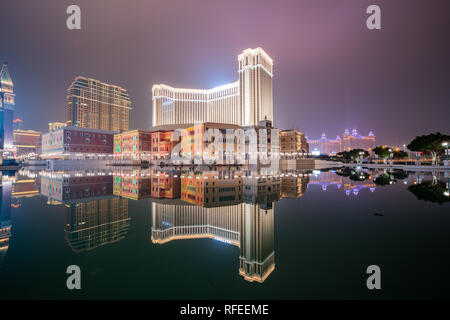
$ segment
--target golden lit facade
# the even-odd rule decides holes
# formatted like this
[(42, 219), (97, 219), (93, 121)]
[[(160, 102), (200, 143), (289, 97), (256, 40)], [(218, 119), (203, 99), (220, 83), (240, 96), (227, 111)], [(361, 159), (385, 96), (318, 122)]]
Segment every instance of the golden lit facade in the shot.
[(293, 130), (284, 130), (280, 132), (280, 153), (285, 156), (292, 156), (294, 157), (300, 155), (304, 155), (308, 154), (309, 150), (309, 146), (303, 133)]
[(13, 131), (14, 146), (16, 150), (16, 156), (21, 156), (29, 154), (36, 153), (36, 147), (39, 140), (41, 136), (41, 132), (36, 131), (32, 130), (23, 130), (17, 129)]
[(62, 128), (68, 125), (68, 122), (72, 123), (70, 122), (72, 121), (68, 121), (66, 122), (50, 122), (49, 125), (49, 132), (51, 132)]
[(117, 86), (104, 83), (94, 79), (82, 77), (76, 77), (69, 88), (67, 97), (68, 109), (68, 119), (70, 125), (78, 127), (117, 131), (124, 131), (129, 130), (131, 107), (131, 102), (127, 90)]
[(211, 122), (233, 124), (244, 126), (257, 125), (259, 121), (266, 119), (273, 120), (273, 95), (272, 91), (273, 61), (261, 48), (244, 50), (238, 57), (239, 67), (239, 80), (232, 83), (206, 90), (196, 89), (185, 89), (175, 88), (162, 84), (154, 85), (152, 89), (152, 126), (203, 122)]

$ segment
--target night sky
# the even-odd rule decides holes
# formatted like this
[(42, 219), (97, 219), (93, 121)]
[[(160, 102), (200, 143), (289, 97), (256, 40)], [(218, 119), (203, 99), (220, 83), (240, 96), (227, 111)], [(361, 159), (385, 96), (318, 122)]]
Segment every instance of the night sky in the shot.
[[(274, 119), (276, 127), (299, 129), (311, 138), (318, 138), (323, 131), (332, 139), (346, 128), (358, 128), (363, 135), (372, 130), (377, 134), (377, 144), (406, 144), (416, 135), (439, 131), (450, 134), (450, 0), (388, 0), (292, 0), (269, 1), (165, 0), (69, 0), (0, 0), (0, 60), (8, 62), (16, 93), (16, 116), (24, 120), (24, 129), (47, 131), (49, 121), (65, 121), (67, 113), (66, 100), (67, 89), (75, 76), (81, 75), (121, 86), (129, 90), (133, 106), (131, 128), (149, 129), (151, 122), (151, 85), (162, 82), (175, 87), (209, 88), (238, 80), (237, 55), (245, 48), (262, 47), (274, 60)], [(81, 6), (82, 30), (69, 31), (66, 27), (66, 9), (71, 3)], [(366, 7), (377, 3), (381, 8), (381, 30), (370, 31), (366, 27)]]

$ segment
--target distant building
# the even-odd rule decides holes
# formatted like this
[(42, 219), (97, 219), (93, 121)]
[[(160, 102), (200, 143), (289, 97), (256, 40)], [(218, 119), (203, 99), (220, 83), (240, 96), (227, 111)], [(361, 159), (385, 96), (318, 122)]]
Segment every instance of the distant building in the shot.
[(23, 120), (19, 119), (21, 118), (17, 118), (13, 120), (13, 129), (15, 130), (19, 130), (23, 129)]
[(131, 103), (127, 90), (115, 85), (107, 84), (94, 79), (82, 77), (75, 78), (68, 90), (67, 102), (68, 104), (68, 115), (69, 125), (86, 128), (105, 130), (120, 131), (129, 130), (130, 121)]
[(0, 149), (13, 149), (13, 123), (15, 107), (15, 102), (14, 85), (8, 70), (7, 63), (5, 62), (2, 67), (0, 74)]
[(40, 139), (41, 133), (37, 131), (31, 130), (20, 130), (18, 129), (13, 131), (14, 142), (14, 146), (16, 150), (16, 156), (21, 156), (28, 155), (33, 153), (36, 154), (36, 142)]
[(307, 138), (308, 143), (310, 152), (315, 155), (323, 154), (332, 155), (344, 151), (348, 151), (354, 149), (363, 149), (368, 151), (372, 151), (375, 147), (376, 137), (373, 132), (369, 132), (368, 136), (361, 136), (358, 131), (359, 130), (353, 129), (350, 135), (349, 129), (346, 129), (343, 134), (342, 137), (338, 135), (335, 139), (328, 139), (324, 132), (319, 140), (311, 140)]
[(285, 156), (297, 156), (304, 155), (308, 154), (309, 150), (309, 146), (303, 133), (293, 130), (284, 130), (280, 132), (280, 153)]
[(49, 132), (51, 132), (57, 130), (66, 126), (71, 122), (69, 121), (65, 122), (50, 122), (49, 125)]
[(260, 47), (253, 49), (247, 49), (238, 55), (239, 77), (238, 81), (210, 89), (184, 89), (171, 87), (163, 84), (157, 84), (152, 87), (152, 126), (205, 122), (233, 124), (243, 126), (257, 125), (259, 121), (266, 118), (273, 121), (273, 95), (272, 91), (273, 61)]
[(321, 172), (316, 175), (310, 175), (308, 183), (308, 188), (313, 185), (320, 185), (323, 191), (327, 191), (328, 187), (333, 185), (337, 187), (337, 189), (343, 189), (348, 197), (352, 192), (356, 197), (362, 189), (367, 189), (371, 191), (369, 192), (374, 192), (376, 188), (376, 184), (372, 180), (368, 179), (363, 181), (357, 181), (353, 180), (348, 177), (338, 175), (331, 171)]
[(113, 154), (113, 146), (114, 134), (117, 132), (110, 131), (68, 126), (55, 131), (50, 132), (42, 135), (42, 151), (41, 158), (50, 159), (102, 159), (107, 160), (112, 158)]

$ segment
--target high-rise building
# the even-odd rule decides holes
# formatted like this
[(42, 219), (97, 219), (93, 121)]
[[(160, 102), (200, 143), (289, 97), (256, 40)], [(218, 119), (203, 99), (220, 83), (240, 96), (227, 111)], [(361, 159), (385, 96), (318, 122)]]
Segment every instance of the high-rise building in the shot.
[(80, 127), (114, 131), (123, 130), (129, 130), (131, 106), (131, 102), (127, 90), (115, 85), (107, 84), (94, 79), (82, 77), (75, 78), (68, 90), (67, 102), (68, 104), (68, 115), (69, 125)]
[(238, 57), (239, 77), (238, 81), (210, 89), (185, 89), (175, 88), (162, 84), (154, 85), (152, 89), (152, 126), (201, 122), (211, 122), (233, 124), (244, 126), (258, 125), (259, 121), (267, 119), (273, 121), (273, 95), (272, 91), (273, 61), (261, 48), (244, 50)]
[(0, 149), (9, 149), (13, 147), (13, 121), (15, 106), (15, 102), (14, 85), (12, 81), (7, 67), (7, 63), (5, 62), (2, 67), (0, 74)]

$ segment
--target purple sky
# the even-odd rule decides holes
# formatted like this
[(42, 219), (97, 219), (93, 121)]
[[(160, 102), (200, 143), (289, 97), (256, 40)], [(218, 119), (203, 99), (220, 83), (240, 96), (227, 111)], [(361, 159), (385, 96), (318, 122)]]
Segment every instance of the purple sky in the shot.
[[(318, 138), (323, 131), (332, 139), (346, 128), (358, 128), (363, 135), (372, 129), (377, 135), (378, 144), (401, 144), (409, 142), (416, 135), (439, 131), (449, 134), (450, 108), (450, 0), (398, 0), (394, 1), (360, 0), (285, 0), (275, 1), (159, 0), (70, 0), (2, 0), (0, 6), (0, 60), (8, 61), (16, 92), (16, 115), (24, 120), (24, 128), (46, 131), (50, 121), (66, 120), (66, 90), (76, 75), (82, 75), (121, 86), (129, 90), (133, 106), (131, 127), (146, 129), (151, 125), (151, 86), (155, 83), (164, 83), (174, 86), (196, 88), (209, 88), (237, 80), (237, 56), (244, 48), (261, 46), (274, 60), (274, 103), (275, 125), (280, 128), (298, 128), (311, 138)], [(70, 31), (65, 28), (66, 9), (69, 4), (79, 4), (82, 12), (82, 31)], [(372, 32), (366, 28), (366, 7), (377, 3), (381, 8), (382, 30)]]

